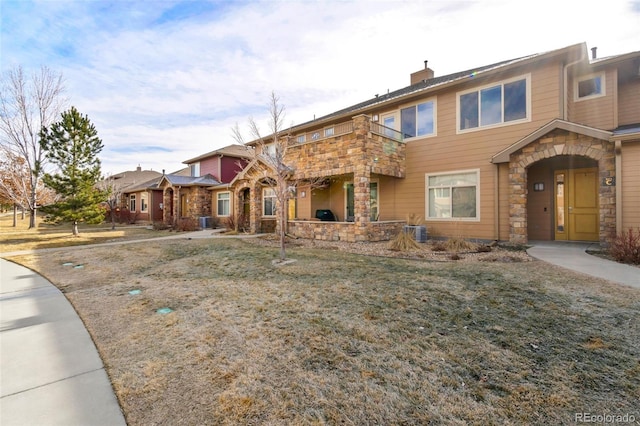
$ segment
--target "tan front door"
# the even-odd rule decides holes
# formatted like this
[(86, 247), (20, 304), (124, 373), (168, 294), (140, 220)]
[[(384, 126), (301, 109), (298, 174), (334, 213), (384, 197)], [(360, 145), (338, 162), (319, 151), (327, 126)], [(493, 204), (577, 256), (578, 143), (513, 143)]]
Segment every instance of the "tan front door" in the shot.
[(556, 206), (555, 217), (555, 240), (599, 241), (598, 179), (598, 168), (584, 168), (579, 169), (559, 170), (555, 172), (555, 202)]

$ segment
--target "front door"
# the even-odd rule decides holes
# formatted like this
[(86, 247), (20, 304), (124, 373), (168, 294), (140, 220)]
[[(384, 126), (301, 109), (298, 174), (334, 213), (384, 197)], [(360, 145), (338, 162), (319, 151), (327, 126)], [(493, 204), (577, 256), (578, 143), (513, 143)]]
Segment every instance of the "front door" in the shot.
[(598, 168), (582, 168), (578, 169), (559, 170), (555, 172), (555, 240), (594, 241), (599, 241), (598, 177)]

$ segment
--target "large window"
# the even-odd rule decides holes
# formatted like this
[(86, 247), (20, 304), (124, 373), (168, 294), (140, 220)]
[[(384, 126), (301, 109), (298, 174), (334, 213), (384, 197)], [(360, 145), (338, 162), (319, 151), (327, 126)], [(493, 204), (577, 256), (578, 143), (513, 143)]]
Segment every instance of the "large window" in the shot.
[(604, 72), (596, 75), (590, 75), (577, 80), (574, 88), (575, 100), (580, 100), (603, 96), (605, 95), (605, 90), (604, 81), (605, 83)]
[(263, 191), (263, 216), (275, 216), (276, 212), (276, 196), (274, 188), (264, 188)]
[[(408, 138), (432, 135), (435, 133), (435, 101), (429, 101), (401, 109), (400, 120), (401, 118), (401, 131), (404, 138)], [(387, 126), (387, 122), (384, 122), (385, 126)]]
[(230, 216), (230, 192), (222, 192), (217, 194), (217, 216)]
[(458, 129), (461, 131), (525, 120), (529, 118), (529, 77), (527, 76), (491, 85), (475, 90), (464, 92), (458, 95)]
[(134, 195), (130, 195), (129, 202), (129, 208), (130, 212), (135, 212), (136, 210), (136, 196)]
[(464, 171), (447, 174), (434, 174), (426, 176), (427, 192), (427, 210), (429, 219), (479, 220), (479, 214), (478, 210), (479, 200), (479, 171)]

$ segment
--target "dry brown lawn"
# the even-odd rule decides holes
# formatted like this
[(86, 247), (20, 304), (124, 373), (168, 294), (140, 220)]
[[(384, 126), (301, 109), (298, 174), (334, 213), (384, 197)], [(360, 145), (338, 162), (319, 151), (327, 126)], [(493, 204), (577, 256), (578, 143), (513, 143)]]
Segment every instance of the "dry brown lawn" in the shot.
[(79, 236), (72, 236), (71, 225), (67, 224), (54, 225), (45, 223), (39, 217), (36, 228), (28, 229), (29, 219), (27, 215), (24, 219), (18, 219), (17, 226), (13, 228), (13, 215), (3, 214), (0, 218), (0, 253), (48, 248), (67, 247), (116, 241), (123, 241), (137, 239), (155, 238), (164, 235), (169, 235), (168, 231), (154, 231), (141, 226), (117, 225), (115, 230), (111, 230), (111, 224), (90, 225), (80, 224), (79, 229)]
[[(442, 262), (366, 256), (326, 248), (290, 247), (287, 254), (298, 261), (282, 267), (272, 266), (278, 250), (250, 240), (207, 239), (203, 240), (172, 240), (25, 256), (14, 259), (44, 274), (68, 296), (93, 336), (130, 425), (175, 424), (204, 425), (443, 424), (464, 425), (574, 424), (575, 413), (631, 414), (640, 420), (640, 291), (562, 270), (540, 262)], [(174, 310), (166, 315), (156, 312), (162, 307)]]

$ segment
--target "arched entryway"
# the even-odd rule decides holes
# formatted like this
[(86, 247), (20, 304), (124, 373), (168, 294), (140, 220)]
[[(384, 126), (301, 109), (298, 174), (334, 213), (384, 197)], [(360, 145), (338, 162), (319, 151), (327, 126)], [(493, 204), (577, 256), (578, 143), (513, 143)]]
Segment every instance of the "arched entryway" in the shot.
[[(510, 240), (516, 243), (526, 243), (538, 233), (550, 240), (562, 239), (569, 240), (593, 240), (605, 245), (616, 235), (616, 187), (608, 182), (615, 182), (615, 160), (614, 143), (597, 136), (604, 132), (588, 130), (576, 125), (564, 123), (554, 123), (537, 132), (513, 145), (513, 150), (507, 150), (494, 157), (494, 161), (503, 155), (509, 155), (509, 218)], [(597, 228), (597, 238), (593, 232), (576, 232), (588, 221)], [(577, 208), (586, 200), (592, 205), (590, 212), (585, 213)], [(563, 203), (561, 223), (557, 219), (559, 203)], [(536, 228), (537, 222), (549, 225), (548, 229)], [(575, 195), (586, 197), (576, 204)], [(558, 198), (558, 183), (563, 196)], [(538, 197), (535, 192), (547, 192)], [(541, 174), (545, 179), (535, 180)], [(528, 234), (534, 229), (534, 236)], [(532, 215), (532, 225), (528, 223)]]
[(527, 169), (527, 232), (529, 240), (599, 241), (599, 205), (598, 182), (598, 161), (587, 157), (563, 155), (537, 161)]

